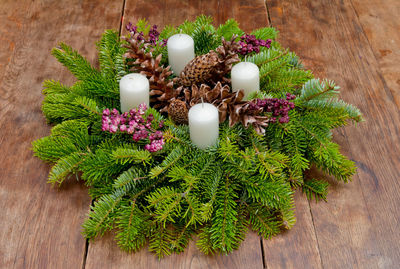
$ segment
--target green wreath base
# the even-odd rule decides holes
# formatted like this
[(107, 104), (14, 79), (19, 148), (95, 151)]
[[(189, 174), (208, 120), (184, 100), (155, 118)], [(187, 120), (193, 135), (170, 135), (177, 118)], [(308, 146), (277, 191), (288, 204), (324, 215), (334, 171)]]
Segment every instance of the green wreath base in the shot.
[[(76, 76), (77, 82), (72, 86), (66, 86), (57, 81), (49, 80), (44, 82), (44, 99), (42, 110), (49, 123), (55, 124), (49, 136), (33, 141), (33, 151), (37, 157), (53, 164), (49, 176), (49, 183), (60, 184), (73, 175), (79, 175), (89, 188), (89, 194), (95, 201), (83, 226), (83, 236), (92, 239), (114, 229), (116, 242), (123, 250), (136, 251), (149, 242), (149, 249), (160, 257), (184, 250), (194, 235), (198, 235), (197, 246), (204, 253), (227, 253), (238, 248), (250, 228), (266, 239), (286, 229), (290, 229), (295, 223), (293, 194), (296, 189), (301, 189), (309, 199), (326, 200), (328, 182), (323, 179), (308, 178), (303, 175), (312, 165), (343, 182), (349, 181), (356, 170), (354, 163), (340, 153), (338, 145), (332, 141), (332, 129), (362, 120), (360, 110), (338, 99), (338, 87), (331, 81), (315, 79), (310, 71), (304, 70), (297, 56), (285, 49), (276, 41), (277, 31), (272, 28), (261, 28), (252, 32), (259, 39), (273, 39), (271, 48), (262, 48), (260, 53), (248, 56), (247, 60), (260, 66), (261, 90), (258, 97), (283, 97), (285, 93), (296, 94), (295, 109), (289, 112), (290, 122), (285, 124), (276, 123), (268, 125), (265, 136), (258, 135), (252, 128), (244, 128), (240, 123), (230, 128), (227, 123), (221, 124), (218, 145), (202, 151), (191, 144), (187, 126), (177, 126), (151, 107), (147, 112), (154, 114), (156, 122), (165, 121), (163, 132), (166, 143), (161, 151), (150, 153), (139, 143), (135, 143), (122, 134), (112, 134), (101, 131), (102, 110), (106, 108), (120, 108), (118, 81), (127, 71), (123, 56), (125, 50), (116, 31), (106, 30), (98, 44), (100, 69), (93, 68), (85, 58), (63, 43), (51, 53)], [(243, 35), (236, 21), (230, 20), (216, 28), (212, 24), (212, 17), (199, 16), (193, 23), (188, 21), (177, 27), (167, 26), (161, 31), (160, 40), (179, 32), (192, 35), (197, 55), (205, 53), (219, 45), (222, 36), (228, 39), (234, 34)], [(137, 23), (138, 31), (148, 34), (149, 26), (144, 19)], [(163, 63), (167, 65), (166, 48), (157, 44), (154, 51), (163, 55)]]

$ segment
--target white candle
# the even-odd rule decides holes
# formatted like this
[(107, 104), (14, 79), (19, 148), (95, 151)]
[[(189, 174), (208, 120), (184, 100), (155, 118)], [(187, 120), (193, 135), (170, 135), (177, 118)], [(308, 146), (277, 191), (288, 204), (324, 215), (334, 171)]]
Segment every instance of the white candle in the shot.
[(149, 106), (149, 82), (145, 75), (140, 74), (136, 73), (128, 74), (121, 78), (119, 85), (120, 87), (120, 94), (121, 112), (128, 112), (130, 109), (135, 108), (142, 103), (146, 103), (147, 106)]
[(218, 109), (214, 105), (207, 103), (201, 103), (197, 104), (190, 109), (188, 114), (189, 122), (190, 137), (192, 142), (199, 148), (204, 149), (208, 147), (216, 144), (218, 138), (219, 132), (219, 116)]
[(259, 85), (259, 70), (258, 66), (253, 63), (249, 62), (241, 62), (235, 65), (234, 65), (231, 72), (231, 76), (232, 90), (235, 91), (242, 89), (244, 90), (245, 98), (251, 93), (259, 90), (260, 86)]
[(168, 57), (169, 63), (175, 75), (178, 77), (184, 68), (191, 60), (195, 58), (194, 47), (194, 41), (189, 35), (183, 34), (177, 34), (170, 37), (167, 42)]

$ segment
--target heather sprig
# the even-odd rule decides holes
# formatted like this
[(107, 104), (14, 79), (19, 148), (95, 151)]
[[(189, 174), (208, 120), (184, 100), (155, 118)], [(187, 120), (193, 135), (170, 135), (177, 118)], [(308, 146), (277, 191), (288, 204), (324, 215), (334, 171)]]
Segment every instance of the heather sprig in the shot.
[(288, 116), (289, 111), (295, 108), (295, 104), (289, 101), (296, 99), (296, 96), (288, 92), (285, 99), (273, 98), (260, 99), (256, 99), (251, 102), (249, 106), (250, 114), (252, 110), (255, 113), (271, 113), (271, 117), (268, 120), (268, 122), (273, 123), (279, 121), (279, 123), (288, 123), (290, 119), (289, 114)]
[[(159, 39), (160, 33), (157, 29), (159, 27), (156, 25), (154, 25), (151, 27), (147, 36), (145, 36), (143, 32), (138, 32), (138, 27), (130, 22), (125, 26), (125, 27), (128, 32), (133, 36), (137, 33), (138, 33), (137, 37), (135, 38), (139, 41), (144, 41), (154, 46), (156, 45)], [(165, 43), (163, 39), (162, 41), (162, 45), (166, 44), (166, 41)]]
[(252, 35), (246, 34), (242, 36), (241, 36), (239, 41), (238, 42), (240, 46), (241, 47), (237, 50), (240, 54), (245, 55), (249, 54), (253, 52), (259, 53), (260, 51), (260, 46), (263, 47), (270, 48), (272, 40), (270, 39), (265, 40), (261, 39), (257, 39), (255, 35)]
[[(132, 109), (128, 112), (120, 114), (118, 110), (114, 108), (110, 111), (108, 108), (103, 111), (102, 122), (102, 131), (113, 133), (117, 133), (118, 131), (132, 135), (132, 139), (136, 142), (149, 140), (149, 143), (145, 145), (145, 149), (151, 152), (155, 152), (161, 150), (164, 144), (163, 133), (158, 130), (154, 130), (152, 127), (152, 123), (155, 117), (151, 114), (149, 114), (146, 119), (145, 115), (145, 111), (148, 109), (145, 103), (139, 105), (137, 109)], [(161, 128), (163, 127), (163, 122), (160, 122), (158, 127)]]

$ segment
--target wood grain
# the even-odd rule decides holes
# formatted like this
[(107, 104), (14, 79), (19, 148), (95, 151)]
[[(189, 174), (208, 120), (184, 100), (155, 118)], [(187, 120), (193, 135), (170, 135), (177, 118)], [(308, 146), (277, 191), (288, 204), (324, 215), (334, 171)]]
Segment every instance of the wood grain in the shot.
[[(140, 19), (145, 18), (152, 24), (156, 24), (161, 27), (168, 25), (177, 25), (182, 23), (186, 20), (193, 20), (198, 16), (204, 14), (213, 17), (216, 26), (224, 22), (230, 18), (235, 18), (240, 23), (240, 27), (247, 32), (257, 28), (267, 26), (268, 21), (266, 9), (264, 1), (260, 0), (253, 1), (249, 0), (236, 1), (224, 0), (184, 0), (169, 0), (165, 1), (155, 0), (126, 0), (126, 3), (123, 18), (123, 27), (130, 21), (134, 23)], [(251, 13), (251, 19), (248, 18)]]
[[(366, 122), (361, 124), (356, 128), (351, 126), (335, 131), (335, 138), (343, 148), (343, 152), (355, 160), (359, 168), (357, 175), (352, 183), (346, 185), (338, 184), (333, 185), (328, 203), (311, 203), (312, 214), (317, 236), (323, 268), (397, 268), (400, 263), (399, 232), (400, 186), (398, 182), (400, 162), (399, 151), (399, 137), (400, 116), (393, 93), (386, 87), (387, 83), (371, 48), (351, 2), (347, 1), (309, 1), (305, 0), (289, 1), (267, 0), (272, 24), (281, 31), (281, 42), (295, 52), (303, 59), (307, 68), (314, 70), (317, 76), (333, 79), (341, 86), (343, 99), (358, 106), (364, 114)], [(374, 9), (367, 3), (366, 9)], [(382, 1), (368, 1), (377, 3)]]
[(72, 76), (50, 54), (50, 50), (60, 41), (64, 41), (80, 51), (92, 61), (96, 58), (95, 42), (105, 28), (118, 28), (122, 2), (95, 1), (1, 1), (0, 21), (2, 37), (0, 58), (1, 62), (0, 72), (3, 76), (0, 85), (0, 146), (4, 154), (0, 154), (0, 202), (2, 206), (2, 217), (0, 221), (0, 268), (81, 268), (86, 244), (79, 231), (90, 203), (86, 188), (73, 178), (60, 189), (55, 189), (46, 183), (49, 166), (33, 156), (31, 150), (31, 141), (49, 134), (49, 129), (40, 110), (42, 98), (41, 85), (44, 79), (58, 79), (68, 84), (73, 81)]
[(305, 195), (298, 191), (295, 195), (295, 205), (297, 222), (293, 228), (268, 240), (263, 239), (265, 265), (267, 269), (282, 268), (322, 268), (318, 245), (311, 214), (309, 204)]
[(159, 261), (154, 254), (149, 252), (147, 246), (136, 253), (128, 253), (121, 251), (114, 240), (112, 234), (109, 234), (100, 239), (90, 243), (89, 248), (86, 265), (86, 269), (99, 268), (113, 268), (117, 269), (132, 268), (150, 268), (154, 269), (171, 268), (177, 269), (228, 268), (250, 268), (259, 269), (263, 268), (260, 243), (259, 237), (253, 233), (249, 233), (239, 250), (228, 255), (212, 256), (206, 256), (198, 251), (194, 241), (190, 242), (188, 248), (181, 254), (174, 254)]
[[(185, 252), (159, 261), (145, 249), (135, 254), (128, 254), (119, 250), (111, 234), (89, 244), (86, 264), (81, 264), (85, 257), (85, 241), (79, 233), (90, 203), (86, 188), (72, 178), (62, 189), (53, 189), (46, 182), (49, 166), (32, 156), (30, 141), (49, 134), (49, 129), (40, 111), (42, 81), (47, 78), (58, 79), (67, 84), (73, 83), (73, 77), (49, 53), (59, 40), (70, 44), (95, 64), (96, 54), (95, 43), (106, 28), (116, 29), (130, 21), (134, 22), (144, 17), (161, 27), (167, 24), (177, 25), (187, 19), (192, 20), (199, 14), (213, 15), (216, 25), (231, 17), (237, 19), (246, 32), (268, 24), (264, 1), (194, 0), (158, 0), (80, 1), (76, 0), (60, 1), (18, 1), (2, 0), (0, 12), (0, 147), (4, 153), (0, 156), (0, 199), (3, 209), (0, 224), (0, 268), (120, 268), (263, 268), (262, 251), (266, 268), (397, 268), (400, 263), (400, 185), (399, 181), (400, 153), (400, 68), (399, 1), (357, 0), (266, 0), (272, 25), (280, 30), (280, 41), (300, 56), (307, 68), (313, 70), (316, 76), (335, 80), (343, 88), (341, 97), (361, 108), (366, 120), (356, 128), (351, 126), (337, 130), (334, 134), (335, 139), (342, 147), (342, 151), (357, 163), (360, 170), (352, 183), (342, 184), (329, 179), (332, 184), (328, 203), (308, 203), (304, 196), (296, 193), (296, 214), (298, 221), (294, 229), (270, 240), (263, 240), (261, 249), (259, 236), (250, 232), (239, 250), (227, 256), (209, 257), (199, 253), (193, 241)], [(324, 177), (314, 170), (313, 176)]]
[(384, 79), (384, 87), (391, 91), (397, 105), (400, 109), (400, 48), (399, 50), (400, 38), (399, 32), (400, 26), (400, 22), (399, 18), (400, 14), (400, 1), (396, 0), (377, 1), (375, 0), (351, 0), (359, 22), (366, 36), (377, 61), (379, 68)]
[[(263, 268), (262, 255), (259, 236), (250, 232), (239, 250), (234, 252), (228, 256), (224, 256), (208, 257), (200, 253), (192, 241), (189, 248), (182, 255), (175, 255), (159, 261), (145, 249), (138, 253), (129, 255), (120, 251), (112, 240), (112, 236), (100, 239), (89, 245), (86, 268), (204, 268)], [(267, 18), (265, 6), (263, 1), (193, 1), (185, 1), (175, 0), (163, 2), (154, 0), (146, 1), (145, 0), (133, 1), (127, 0), (126, 2), (123, 19), (123, 26), (129, 21), (134, 22), (142, 18), (146, 18), (151, 24), (156, 24), (162, 26), (169, 24), (176, 25), (181, 23), (186, 20), (193, 20), (197, 16), (203, 14), (213, 16), (217, 25), (232, 17), (238, 20), (242, 27), (249, 31), (253, 29), (267, 25)], [(248, 20), (248, 12), (254, 13), (254, 20)], [(99, 260), (98, 257), (104, 257)]]

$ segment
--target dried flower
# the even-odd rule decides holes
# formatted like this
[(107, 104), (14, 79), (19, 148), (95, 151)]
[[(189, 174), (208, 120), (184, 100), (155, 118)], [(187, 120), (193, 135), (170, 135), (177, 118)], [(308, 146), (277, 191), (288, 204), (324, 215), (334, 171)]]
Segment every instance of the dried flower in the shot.
[(270, 48), (271, 43), (271, 39), (264, 40), (260, 39), (257, 39), (254, 35), (250, 35), (246, 34), (246, 35), (241, 36), (240, 41), (237, 42), (240, 46), (240, 47), (237, 52), (243, 55), (246, 55), (253, 52), (259, 53), (260, 51), (260, 46)]
[(272, 113), (272, 117), (268, 118), (268, 122), (273, 123), (278, 121), (281, 123), (288, 123), (290, 119), (289, 114), (288, 116), (289, 111), (295, 108), (295, 104), (289, 101), (296, 98), (296, 96), (290, 93), (286, 93), (286, 99), (271, 98), (261, 99), (256, 99), (250, 102), (249, 107), (249, 113), (251, 114)]
[[(115, 108), (110, 111), (108, 108), (103, 110), (102, 123), (102, 131), (106, 131), (111, 133), (115, 133), (118, 131), (132, 135), (133, 141), (138, 142), (142, 140), (147, 140), (150, 142), (144, 146), (145, 149), (151, 152), (155, 152), (162, 149), (164, 144), (163, 135), (162, 131), (152, 129), (152, 123), (154, 119), (154, 115), (150, 114), (145, 119), (145, 111), (148, 109), (145, 103), (139, 105), (137, 109), (132, 109), (128, 112), (120, 114)], [(161, 128), (163, 127), (163, 121), (160, 121), (158, 127)]]
[[(145, 37), (143, 32), (138, 32), (137, 29), (138, 27), (129, 22), (125, 27), (132, 37), (137, 33), (136, 39), (139, 41), (144, 41), (151, 44), (152, 45), (156, 45), (160, 34), (157, 30), (157, 25), (153, 25), (150, 29), (147, 38)], [(163, 42), (162, 46), (164, 44)]]

